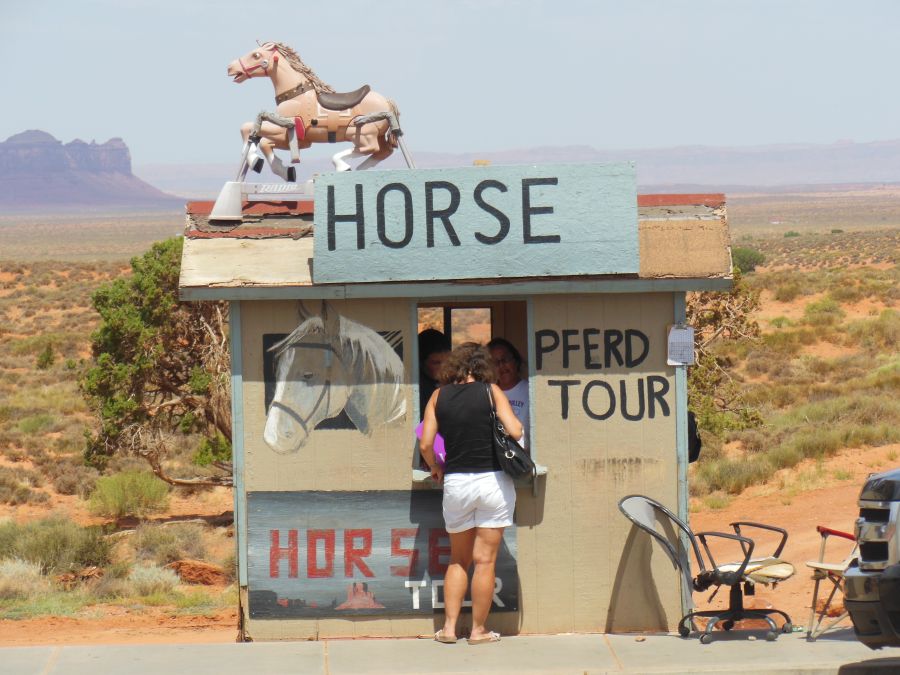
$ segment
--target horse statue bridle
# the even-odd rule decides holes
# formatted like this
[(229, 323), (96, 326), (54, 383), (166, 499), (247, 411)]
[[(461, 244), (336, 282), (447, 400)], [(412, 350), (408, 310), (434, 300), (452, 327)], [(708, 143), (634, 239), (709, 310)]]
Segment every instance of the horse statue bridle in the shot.
[[(259, 63), (249, 68), (244, 64), (242, 58), (238, 58), (237, 60), (243, 72), (248, 78), (252, 77), (251, 73), (262, 68), (264, 75), (268, 76), (269, 59), (264, 59)], [(273, 47), (267, 50), (265, 45), (260, 45), (260, 51), (269, 51), (273, 54), (272, 61), (272, 67), (276, 67), (279, 59), (277, 48)]]
[(326, 407), (326, 413), (330, 405), (330, 393), (332, 385), (330, 375), (335, 359), (343, 365), (342, 358), (331, 343), (298, 343), (287, 346), (287, 349), (303, 348), (314, 349), (320, 349), (326, 351), (326, 361), (325, 368), (326, 378), (319, 396), (309, 413), (305, 418), (292, 409), (277, 401), (273, 401), (270, 407), (276, 407), (297, 422), (308, 436), (310, 432), (308, 423), (324, 400)]

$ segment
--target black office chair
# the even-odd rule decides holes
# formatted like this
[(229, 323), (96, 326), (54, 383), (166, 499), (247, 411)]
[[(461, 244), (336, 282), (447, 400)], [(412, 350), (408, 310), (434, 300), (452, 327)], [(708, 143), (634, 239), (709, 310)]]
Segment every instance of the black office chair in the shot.
[[(675, 567), (680, 570), (687, 586), (700, 593), (712, 587), (728, 586), (730, 590), (729, 608), (719, 610), (691, 611), (682, 617), (678, 625), (678, 632), (683, 637), (688, 637), (692, 629), (697, 630), (694, 621), (695, 617), (709, 618), (699, 640), (703, 645), (711, 642), (713, 629), (720, 621), (725, 632), (732, 630), (736, 622), (743, 619), (762, 619), (770, 626), (765, 638), (773, 642), (780, 632), (789, 633), (793, 630), (791, 619), (785, 612), (775, 609), (745, 609), (743, 603), (744, 594), (753, 596), (755, 584), (759, 583), (775, 585), (793, 575), (794, 569), (792, 565), (778, 558), (787, 540), (787, 532), (782, 528), (745, 521), (731, 523), (734, 533), (707, 532), (693, 533), (690, 528), (665, 506), (647, 496), (629, 495), (619, 501), (620, 511), (636, 526), (649, 534), (660, 543)], [(755, 542), (742, 534), (741, 527), (763, 529), (779, 533), (782, 539), (771, 557), (752, 558)], [(740, 562), (723, 564), (716, 563), (707, 543), (707, 537), (719, 537), (739, 542), (744, 555)], [(680, 542), (679, 531), (686, 535), (700, 568), (696, 576), (691, 577), (689, 557)], [(772, 618), (772, 614), (780, 615), (785, 620), (780, 629)], [(697, 539), (705, 552), (704, 559)]]

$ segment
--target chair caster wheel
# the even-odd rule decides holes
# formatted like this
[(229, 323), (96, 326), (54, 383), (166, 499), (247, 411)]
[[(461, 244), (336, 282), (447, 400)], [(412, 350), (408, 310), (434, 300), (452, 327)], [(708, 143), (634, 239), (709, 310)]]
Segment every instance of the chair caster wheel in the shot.
[(681, 625), (679, 625), (678, 630), (679, 635), (683, 638), (687, 638), (688, 637), (690, 633), (690, 629), (685, 626)]
[(700, 636), (699, 641), (702, 644), (707, 645), (705, 644), (710, 644), (712, 640), (712, 636), (707, 633), (705, 633)]
[(766, 641), (774, 641), (777, 639), (777, 635), (778, 634), (773, 631), (768, 631), (765, 637)]
[(781, 632), (785, 634), (789, 634), (793, 632), (793, 626), (791, 622), (785, 622), (781, 628)]
[(723, 622), (722, 627), (724, 631), (730, 631), (734, 628), (735, 622), (732, 620), (725, 620), (727, 621)]

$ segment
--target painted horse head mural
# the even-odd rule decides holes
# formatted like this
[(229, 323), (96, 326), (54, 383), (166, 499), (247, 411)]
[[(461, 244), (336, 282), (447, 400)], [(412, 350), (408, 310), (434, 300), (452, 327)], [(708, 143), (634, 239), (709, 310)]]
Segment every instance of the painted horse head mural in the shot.
[(276, 452), (283, 454), (296, 452), (306, 443), (317, 424), (344, 411), (358, 430), (368, 436), (376, 428), (403, 417), (406, 411), (406, 392), (403, 383), (404, 370), (402, 361), (389, 343), (374, 330), (338, 314), (323, 301), (320, 315), (309, 315), (301, 303), (301, 322), (295, 330), (274, 346), (276, 387), (265, 425), (264, 440)]
[(399, 135), (399, 111), (392, 101), (373, 91), (366, 85), (353, 92), (339, 94), (323, 81), (302, 61), (294, 50), (280, 42), (267, 42), (230, 63), (227, 72), (236, 84), (252, 78), (269, 77), (275, 92), (276, 114), (262, 113), (256, 124), (248, 122), (241, 127), (247, 167), (259, 172), (264, 161), (255, 153), (258, 146), (273, 172), (292, 183), (296, 175), (293, 167), (286, 167), (274, 153), (275, 149), (291, 149), (293, 162), (299, 162), (299, 149), (309, 148), (312, 143), (351, 142), (353, 147), (335, 154), (333, 160), (336, 170), (348, 170), (352, 167), (344, 160), (365, 158), (357, 169), (370, 168), (392, 154)]

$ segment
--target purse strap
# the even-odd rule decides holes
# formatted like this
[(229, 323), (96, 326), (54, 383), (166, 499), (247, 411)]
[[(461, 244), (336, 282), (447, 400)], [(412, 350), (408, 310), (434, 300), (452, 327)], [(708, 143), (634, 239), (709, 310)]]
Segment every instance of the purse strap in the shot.
[(485, 388), (490, 405), (491, 409), (491, 414), (492, 418), (496, 418), (496, 409), (493, 398), (492, 393), (492, 389), (490, 383), (485, 383)]

